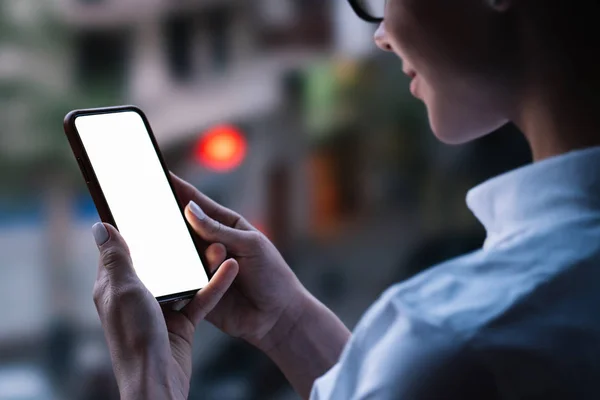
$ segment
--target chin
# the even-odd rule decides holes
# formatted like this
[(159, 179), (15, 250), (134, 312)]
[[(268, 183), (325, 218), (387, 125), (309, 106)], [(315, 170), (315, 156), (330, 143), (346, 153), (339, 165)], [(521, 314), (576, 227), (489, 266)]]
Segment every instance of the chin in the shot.
[(459, 145), (467, 143), (487, 135), (495, 131), (507, 123), (508, 121), (504, 119), (489, 119), (485, 120), (476, 118), (459, 118), (460, 115), (472, 115), (477, 114), (474, 112), (462, 113), (455, 111), (447, 114), (448, 118), (442, 118), (437, 114), (429, 111), (429, 120), (431, 128), (436, 138), (445, 144), (452, 145)]
[(423, 84), (421, 98), (426, 107), (430, 126), (437, 139), (448, 145), (460, 145), (478, 139), (495, 131), (507, 123), (508, 119), (499, 112), (498, 105), (472, 93), (458, 93), (454, 90), (434, 90)]
[(470, 136), (472, 135), (467, 136), (459, 133), (455, 134), (451, 134), (447, 132), (443, 131), (439, 131), (432, 127), (432, 130), (436, 138), (443, 143), (449, 145), (459, 145), (467, 143), (482, 136)]

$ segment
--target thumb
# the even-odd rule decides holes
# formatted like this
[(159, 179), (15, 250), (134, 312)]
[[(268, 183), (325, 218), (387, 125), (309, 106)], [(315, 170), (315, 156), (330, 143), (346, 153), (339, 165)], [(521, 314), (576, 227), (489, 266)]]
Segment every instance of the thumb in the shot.
[(116, 228), (108, 224), (98, 223), (93, 226), (93, 235), (100, 252), (99, 269), (98, 273), (99, 277), (105, 275), (111, 285), (119, 285), (131, 280), (133, 278), (138, 279), (134, 270), (128, 246)]
[(188, 318), (194, 326), (198, 325), (217, 305), (225, 295), (233, 283), (239, 271), (239, 266), (236, 260), (230, 259), (222, 264), (206, 287), (200, 290), (193, 299), (182, 311)]

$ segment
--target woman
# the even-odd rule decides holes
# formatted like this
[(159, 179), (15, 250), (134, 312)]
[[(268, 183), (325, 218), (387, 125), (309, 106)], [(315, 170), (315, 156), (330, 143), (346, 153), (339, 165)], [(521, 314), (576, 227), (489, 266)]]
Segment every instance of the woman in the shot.
[[(382, 20), (358, 0), (350, 3), (365, 20), (381, 22), (374, 39), (381, 49), (394, 52), (402, 59), (404, 71), (412, 78), (411, 92), (426, 104), (434, 134), (445, 143), (463, 143), (482, 136), (511, 121), (522, 129), (530, 145), (535, 163), (493, 179), (470, 191), (466, 202), (488, 231), (483, 249), (437, 266), (385, 292), (351, 334), (341, 321), (304, 289), (272, 244), (241, 217), (211, 201), (186, 183), (174, 177), (180, 197), (187, 203), (186, 215), (198, 235), (212, 243), (206, 255), (216, 275), (208, 287), (180, 312), (162, 310), (134, 274), (125, 244), (114, 227), (98, 224), (93, 231), (102, 256), (94, 298), (106, 333), (122, 398), (187, 398), (191, 365), (191, 344), (195, 327), (204, 317), (229, 335), (242, 338), (266, 353), (279, 366), (303, 399), (563, 399), (600, 398), (597, 378), (600, 374), (600, 320), (597, 309), (600, 299), (600, 147), (600, 123), (598, 119), (597, 24), (600, 5), (594, 0), (388, 0)], [(235, 258), (225, 261), (226, 253)]]

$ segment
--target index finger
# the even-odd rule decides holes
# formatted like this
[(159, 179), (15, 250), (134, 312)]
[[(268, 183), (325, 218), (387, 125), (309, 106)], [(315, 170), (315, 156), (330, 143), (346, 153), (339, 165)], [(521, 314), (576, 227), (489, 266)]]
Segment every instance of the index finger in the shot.
[(235, 212), (219, 204), (202, 193), (190, 184), (171, 172), (171, 178), (177, 195), (182, 204), (180, 205), (184, 207), (192, 201), (198, 204), (205, 213), (210, 217), (226, 226), (237, 229), (246, 230), (253, 230), (254, 228), (243, 218)]

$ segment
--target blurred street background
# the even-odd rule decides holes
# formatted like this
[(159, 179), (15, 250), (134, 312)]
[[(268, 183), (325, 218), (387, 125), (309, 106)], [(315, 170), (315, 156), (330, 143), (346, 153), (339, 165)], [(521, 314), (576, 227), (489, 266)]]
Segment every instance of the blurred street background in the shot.
[[(528, 162), (530, 154), (518, 131), (512, 125), (469, 145), (450, 147), (437, 142), (429, 130), (424, 105), (411, 97), (397, 57), (377, 51), (372, 39), (374, 28), (356, 18), (345, 0), (0, 0), (0, 400), (32, 399), (118, 399), (106, 347), (91, 296), (98, 260), (90, 229), (98, 218), (61, 128), (64, 115), (72, 109), (134, 103), (146, 112), (170, 168), (219, 202), (241, 213), (274, 241), (305, 285), (352, 327), (385, 288), (443, 260), (475, 249), (483, 243), (484, 231), (463, 202), (468, 189), (490, 177)], [(227, 337), (205, 323), (198, 330), (191, 400), (296, 399), (287, 382), (269, 360), (245, 343)]]

